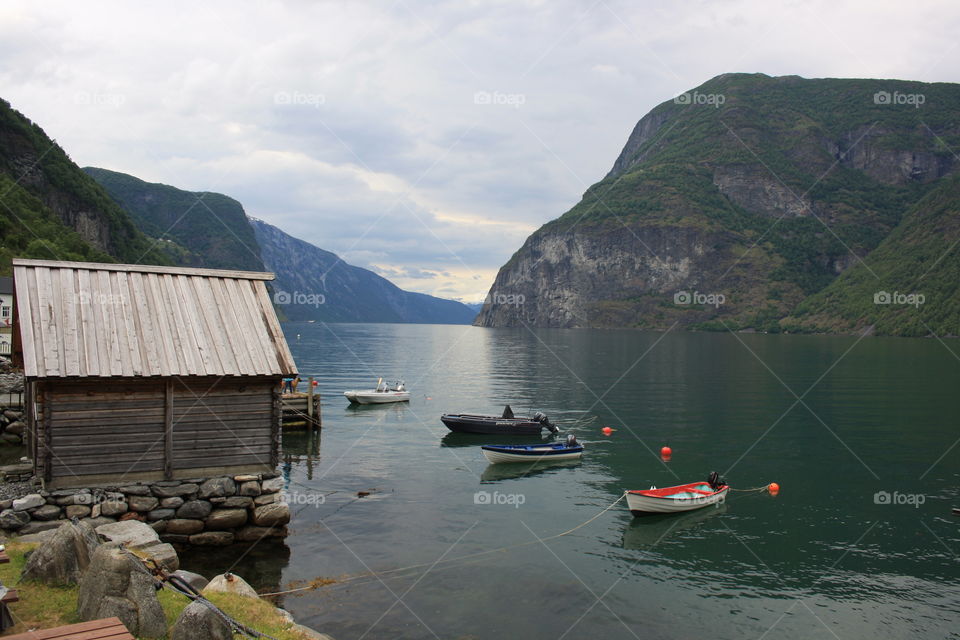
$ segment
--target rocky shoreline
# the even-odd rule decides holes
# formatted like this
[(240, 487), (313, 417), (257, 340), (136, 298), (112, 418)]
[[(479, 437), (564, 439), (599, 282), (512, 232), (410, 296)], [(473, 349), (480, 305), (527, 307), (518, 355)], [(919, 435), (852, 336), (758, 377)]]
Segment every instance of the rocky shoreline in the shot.
[[(136, 521), (113, 522), (96, 526), (90, 520), (78, 523), (60, 521), (56, 529), (16, 538), (12, 541), (40, 544), (26, 553), (26, 562), (19, 578), (20, 582), (77, 589), (77, 617), (84, 622), (116, 616), (136, 637), (159, 638), (168, 637), (174, 640), (231, 640), (237, 621), (213, 609), (210, 601), (200, 602), (196, 597), (209, 598), (220, 592), (255, 601), (262, 615), (279, 620), (289, 637), (311, 640), (330, 640), (330, 637), (295, 622), (291, 614), (260, 598), (256, 591), (240, 577), (229, 573), (216, 576), (209, 580), (198, 574), (179, 569), (179, 559), (172, 545), (162, 542), (152, 526)], [(170, 628), (157, 594), (161, 584), (195, 601), (184, 608)], [(260, 624), (271, 622), (259, 617)], [(151, 563), (157, 570), (146, 569)]]

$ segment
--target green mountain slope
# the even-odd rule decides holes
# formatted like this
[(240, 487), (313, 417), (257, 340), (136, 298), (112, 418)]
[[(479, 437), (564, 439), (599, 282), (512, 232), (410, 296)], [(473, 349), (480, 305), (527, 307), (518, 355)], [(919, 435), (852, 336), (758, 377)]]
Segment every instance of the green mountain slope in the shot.
[(123, 209), (115, 203), (99, 185), (80, 170), (60, 147), (44, 133), (42, 129), (10, 106), (8, 102), (0, 100), (0, 273), (10, 273), (10, 259), (17, 257), (70, 260), (117, 261), (133, 263), (168, 264), (168, 260), (154, 248), (154, 243), (137, 229)]
[(960, 336), (960, 200), (960, 177), (950, 177), (910, 209), (900, 225), (862, 262), (850, 268), (822, 291), (805, 300), (782, 325), (792, 331), (849, 332), (872, 328), (878, 335)]
[(138, 228), (148, 235), (163, 240), (159, 245), (175, 263), (186, 266), (257, 271), (264, 270), (258, 246), (242, 205), (237, 201), (222, 194), (210, 192), (190, 192), (166, 185), (146, 182), (128, 174), (86, 166), (83, 170), (105, 189), (132, 217)]
[[(906, 212), (958, 164), (950, 149), (960, 148), (960, 85), (881, 80), (773, 78), (760, 74), (726, 74), (655, 108), (638, 123), (609, 174), (590, 188), (570, 211), (536, 231), (500, 271), (476, 323), (483, 326), (638, 327), (665, 329), (678, 324), (687, 328), (781, 330), (781, 320), (873, 250), (897, 227)], [(520, 297), (525, 304), (497, 304)]]

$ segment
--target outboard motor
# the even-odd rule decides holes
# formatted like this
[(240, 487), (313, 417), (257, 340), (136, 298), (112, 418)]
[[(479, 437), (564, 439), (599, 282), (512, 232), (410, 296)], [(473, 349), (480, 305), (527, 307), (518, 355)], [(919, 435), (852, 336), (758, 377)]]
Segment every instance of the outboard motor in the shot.
[(720, 477), (716, 471), (712, 471), (709, 475), (707, 481), (711, 488), (715, 491), (719, 490), (727, 484), (724, 479)]
[(578, 445), (578, 443), (575, 434), (568, 434), (566, 438), (566, 447), (574, 447)]
[(532, 418), (534, 422), (535, 421), (548, 428), (548, 430), (555, 434), (559, 433), (559, 428), (550, 422), (547, 416), (541, 412), (536, 412)]

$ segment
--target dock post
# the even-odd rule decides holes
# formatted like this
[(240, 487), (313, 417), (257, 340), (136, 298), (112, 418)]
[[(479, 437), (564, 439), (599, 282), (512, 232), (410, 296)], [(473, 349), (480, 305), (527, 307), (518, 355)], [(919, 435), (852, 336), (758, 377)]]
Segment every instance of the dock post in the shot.
[(313, 403), (314, 393), (314, 379), (311, 375), (308, 379), (308, 394), (307, 403), (308, 429), (313, 431), (315, 422), (314, 417), (314, 407)]

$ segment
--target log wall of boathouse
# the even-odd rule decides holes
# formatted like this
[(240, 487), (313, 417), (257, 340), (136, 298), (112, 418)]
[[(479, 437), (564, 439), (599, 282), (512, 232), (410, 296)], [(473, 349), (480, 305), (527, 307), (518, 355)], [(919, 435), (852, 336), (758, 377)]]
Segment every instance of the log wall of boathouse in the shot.
[(221, 474), (271, 472), (279, 459), (280, 417), (279, 377), (254, 377), (110, 379), (98, 382), (87, 379), (28, 382), (35, 411), (31, 446), (37, 473), (48, 488), (80, 486), (123, 478), (130, 480), (163, 478), (174, 479)]

